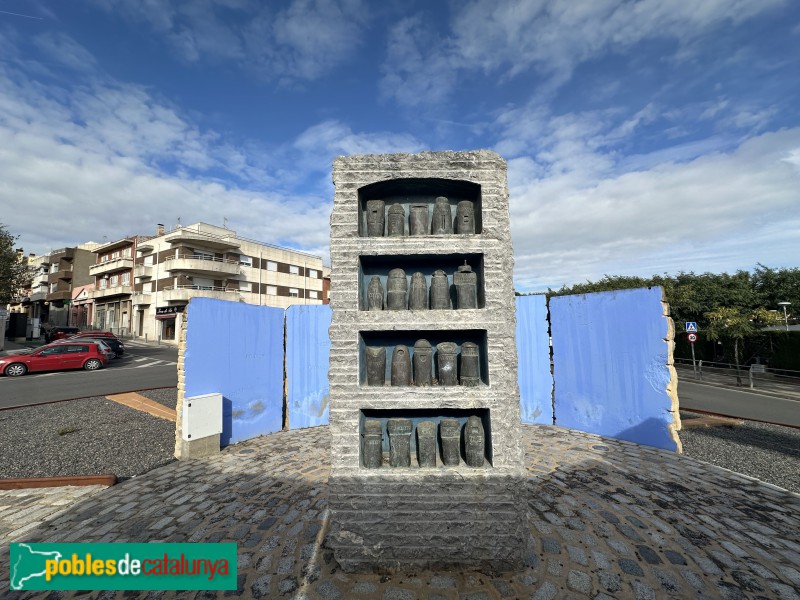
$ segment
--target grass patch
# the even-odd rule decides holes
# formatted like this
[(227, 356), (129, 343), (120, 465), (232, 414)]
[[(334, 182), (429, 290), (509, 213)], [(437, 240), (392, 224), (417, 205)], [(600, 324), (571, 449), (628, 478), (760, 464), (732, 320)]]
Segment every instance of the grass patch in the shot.
[(63, 427), (58, 430), (58, 434), (61, 436), (78, 431), (79, 431), (79, 428), (75, 426), (69, 425), (70, 426)]

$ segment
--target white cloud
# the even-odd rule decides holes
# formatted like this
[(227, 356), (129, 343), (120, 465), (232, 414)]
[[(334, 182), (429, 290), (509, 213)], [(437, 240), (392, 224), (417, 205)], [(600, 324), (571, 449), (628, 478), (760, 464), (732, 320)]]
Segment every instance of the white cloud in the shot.
[[(540, 87), (553, 89), (570, 79), (576, 66), (583, 62), (609, 53), (622, 51), (646, 39), (669, 39), (677, 41), (679, 56), (684, 60), (691, 55), (690, 46), (706, 33), (726, 24), (737, 25), (760, 13), (786, 4), (786, 0), (710, 0), (700, 3), (691, 3), (680, 0), (596, 0), (590, 2), (561, 2), (557, 0), (474, 0), (466, 4), (455, 5), (449, 35), (437, 38), (425, 34), (424, 20), (420, 18), (399, 24), (389, 37), (388, 55), (382, 89), (403, 104), (414, 106), (423, 101), (433, 103), (447, 97), (460, 73), (478, 71), (504, 79), (534, 69), (546, 78)], [(405, 39), (410, 49), (396, 42)], [(420, 45), (420, 38), (428, 41)]]
[(210, 62), (214, 63), (231, 62), (244, 69), (258, 74), (266, 79), (284, 82), (305, 81), (317, 79), (352, 56), (361, 42), (368, 12), (363, 0), (292, 0), (282, 9), (276, 8), (275, 3), (260, 2), (253, 0), (195, 0), (188, 2), (177, 0), (130, 2), (126, 0), (95, 0), (97, 4), (136, 23), (143, 23), (160, 35), (179, 58), (190, 63)]

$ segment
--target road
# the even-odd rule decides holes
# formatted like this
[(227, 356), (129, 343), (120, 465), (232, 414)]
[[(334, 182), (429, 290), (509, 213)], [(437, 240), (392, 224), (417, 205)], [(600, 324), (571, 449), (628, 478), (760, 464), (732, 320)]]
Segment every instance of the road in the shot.
[(679, 402), (682, 409), (692, 409), (751, 420), (767, 422), (800, 427), (800, 401), (759, 394), (755, 391), (747, 391), (696, 383), (679, 378), (678, 389)]
[(161, 387), (177, 387), (177, 348), (156, 346), (134, 347), (128, 345), (125, 354), (122, 358), (113, 360), (104, 368), (94, 372), (80, 371), (67, 371), (31, 374), (15, 378), (0, 376), (0, 409), (68, 399), (96, 396)]

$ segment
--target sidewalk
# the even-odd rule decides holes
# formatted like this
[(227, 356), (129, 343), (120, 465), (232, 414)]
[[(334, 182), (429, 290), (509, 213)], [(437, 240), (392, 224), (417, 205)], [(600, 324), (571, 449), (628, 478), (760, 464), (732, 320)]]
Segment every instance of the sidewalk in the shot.
[(742, 369), (742, 386), (737, 386), (736, 375), (734, 369), (728, 374), (723, 374), (702, 370), (702, 380), (699, 374), (695, 374), (691, 365), (676, 365), (675, 366), (680, 380), (720, 387), (728, 387), (742, 391), (751, 391), (755, 393), (800, 401), (800, 385), (790, 383), (780, 379), (767, 379), (761, 374), (755, 374), (753, 390), (750, 387), (750, 382), (747, 369)]
[[(238, 553), (238, 595), (243, 597), (328, 599), (349, 598), (415, 599), (588, 598), (768, 598), (797, 599), (800, 586), (800, 495), (676, 454), (559, 427), (522, 425), (527, 464), (529, 549), (524, 570), (511, 573), (476, 572), (456, 569), (388, 574), (341, 572), (326, 541), (330, 521), (327, 507), (330, 433), (328, 427), (281, 432), (228, 447), (221, 454), (205, 459), (175, 462), (108, 489), (88, 495), (24, 533), (23, 541), (102, 542), (237, 542)], [(222, 598), (232, 592), (158, 592), (69, 592), (62, 597), (103, 598)], [(8, 545), (0, 546), (0, 579), (9, 576)], [(26, 598), (50, 598), (50, 592), (28, 592)]]

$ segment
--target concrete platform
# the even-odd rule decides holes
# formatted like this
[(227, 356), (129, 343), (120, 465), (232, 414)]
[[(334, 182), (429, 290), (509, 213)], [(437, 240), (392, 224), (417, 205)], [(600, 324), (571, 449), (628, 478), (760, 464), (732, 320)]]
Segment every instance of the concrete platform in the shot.
[[(235, 541), (239, 546), (239, 591), (218, 594), (262, 598), (484, 599), (489, 598), (638, 598), (763, 598), (800, 599), (800, 495), (679, 455), (562, 428), (523, 425), (527, 453), (527, 489), (530, 548), (524, 570), (513, 573), (451, 571), (353, 575), (340, 571), (327, 545), (328, 427), (277, 433), (234, 446), (213, 457), (173, 463), (76, 502), (33, 529), (27, 528), (19, 541), (176, 542)], [(0, 593), (12, 598), (46, 598), (50, 592), (8, 593), (8, 545), (3, 543), (0, 553)], [(211, 598), (214, 592), (141, 592), (141, 598)], [(80, 598), (136, 598), (131, 592), (94, 592)]]

